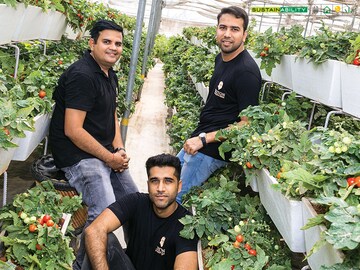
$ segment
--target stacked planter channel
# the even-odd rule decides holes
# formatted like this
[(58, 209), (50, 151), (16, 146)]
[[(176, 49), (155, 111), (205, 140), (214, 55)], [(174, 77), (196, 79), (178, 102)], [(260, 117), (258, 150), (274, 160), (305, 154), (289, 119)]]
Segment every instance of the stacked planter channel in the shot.
[[(341, 263), (344, 259), (344, 254), (340, 251), (333, 248), (334, 247), (327, 242), (323, 247), (311, 255), (307, 260), (311, 269), (320, 269), (321, 265), (328, 266), (333, 265), (337, 263)], [(321, 225), (304, 230), (306, 252), (309, 253), (311, 249), (318, 240), (319, 242), (321, 232), (326, 230), (325, 226)], [(313, 218), (317, 216), (317, 214), (312, 205), (309, 199), (305, 198), (302, 198), (303, 206), (303, 214), (304, 224), (306, 224), (310, 218)]]
[(269, 171), (265, 169), (261, 169), (258, 173), (257, 182), (257, 187), (259, 191), (259, 196), (261, 201), (269, 215), (287, 244), (290, 250), (294, 252), (305, 252), (305, 244), (304, 231), (300, 229), (303, 225), (303, 206), (301, 201), (291, 200), (287, 198), (277, 190), (273, 189), (272, 185), (277, 183), (276, 179), (270, 175)]
[(43, 139), (47, 136), (51, 118), (51, 114), (50, 113), (46, 114), (37, 115), (34, 119), (34, 126), (35, 130), (33, 132), (29, 131), (25, 131), (26, 138), (20, 138), (17, 143), (18, 147), (16, 148), (14, 153), (13, 160), (20, 161), (25, 161), (35, 149)]
[(0, 4), (0, 44), (6, 44), (14, 41), (18, 42), (38, 39), (53, 40), (60, 40), (66, 29), (66, 16), (60, 12), (54, 11), (43, 12), (40, 7), (30, 6), (25, 7), (24, 4), (19, 3), (15, 8), (7, 6), (4, 4)]
[[(21, 3), (18, 3), (15, 8), (0, 3), (0, 44), (7, 44), (14, 41), (17, 42), (40, 39), (55, 40), (60, 40), (66, 29), (67, 22), (64, 14), (54, 11), (43, 12), (40, 7), (28, 6)], [(12, 148), (5, 150), (4, 149), (0, 150), (1, 159), (0, 164), (0, 174), (4, 173), (7, 169), (11, 160), (13, 159), (22, 161), (26, 159), (47, 134), (48, 127), (50, 120), (50, 114), (45, 115), (40, 115), (35, 117), (35, 132), (26, 132), (26, 138), (15, 138), (13, 142), (19, 144), (19, 148)]]
[[(355, 117), (360, 118), (360, 106), (358, 102), (360, 95), (359, 89), (357, 81), (360, 76), (360, 67), (353, 65), (349, 65), (339, 61), (329, 60), (321, 64), (315, 64), (304, 59), (297, 59), (294, 55), (281, 57), (281, 63), (274, 68), (271, 76), (265, 75), (263, 79), (277, 83), (290, 89), (298, 94), (328, 106), (342, 111)], [(306, 230), (300, 230), (309, 220), (317, 215), (308, 199), (304, 198), (300, 201), (290, 200), (270, 186), (278, 182), (271, 176), (267, 170), (263, 169), (258, 172), (257, 183), (260, 198), (262, 203), (289, 247), (294, 252), (304, 252), (309, 253), (314, 244), (320, 239), (320, 234), (326, 229), (323, 225), (310, 228)], [(311, 255), (307, 260), (311, 269), (320, 269), (321, 265), (329, 266), (340, 263), (344, 260), (344, 254), (327, 243), (319, 250)], [(255, 59), (259, 66), (261, 65), (261, 59)], [(252, 53), (253, 57), (256, 55)]]

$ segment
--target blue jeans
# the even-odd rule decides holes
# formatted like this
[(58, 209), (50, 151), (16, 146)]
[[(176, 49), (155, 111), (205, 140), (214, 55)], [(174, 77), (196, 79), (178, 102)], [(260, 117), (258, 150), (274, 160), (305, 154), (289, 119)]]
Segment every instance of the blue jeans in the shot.
[[(88, 207), (88, 218), (85, 225), (85, 228), (108, 206), (116, 200), (127, 194), (137, 192), (138, 190), (130, 175), (129, 170), (126, 170), (121, 173), (116, 173), (102, 161), (96, 158), (90, 158), (88, 159), (84, 159), (70, 167), (62, 168), (70, 185), (76, 189), (78, 193), (81, 193), (83, 201)], [(84, 246), (81, 241), (77, 256), (76, 263), (73, 265), (74, 269), (80, 269), (85, 253)]]
[[(107, 246), (107, 260), (109, 267), (110, 270), (135, 270), (135, 268), (132, 263), (130, 259), (124, 251), (116, 236), (112, 233), (108, 233)], [(86, 254), (82, 265), (81, 270), (90, 270), (92, 269), (91, 264)]]
[(181, 171), (182, 189), (178, 194), (176, 199), (178, 203), (181, 203), (181, 199), (183, 195), (187, 193), (193, 186), (199, 186), (208, 179), (213, 172), (222, 167), (228, 164), (226, 161), (219, 160), (203, 154), (199, 152), (194, 155), (186, 154), (183, 148), (177, 156), (180, 160), (182, 167)]

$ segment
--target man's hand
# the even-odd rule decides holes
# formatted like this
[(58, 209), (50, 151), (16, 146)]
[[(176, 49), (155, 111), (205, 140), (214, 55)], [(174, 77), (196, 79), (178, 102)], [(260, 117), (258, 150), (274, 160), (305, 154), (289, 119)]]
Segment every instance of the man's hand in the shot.
[(191, 138), (187, 140), (186, 141), (184, 144), (184, 150), (187, 154), (194, 155), (198, 152), (198, 150), (202, 148), (203, 146), (201, 139), (197, 136), (192, 138)]
[[(198, 136), (186, 140), (186, 141), (183, 146), (184, 150), (187, 154), (194, 155), (203, 147), (203, 144), (201, 140)], [(225, 140), (224, 138), (220, 137), (216, 139), (215, 140), (217, 131), (214, 131), (206, 133), (206, 140), (207, 144), (217, 141), (221, 141), (221, 142)], [(236, 123), (237, 126), (242, 127), (249, 124), (248, 119), (246, 116), (242, 116), (239, 122)], [(228, 127), (226, 128), (231, 128), (229, 127)]]
[(127, 169), (128, 169), (129, 165), (130, 158), (129, 158), (124, 150), (121, 150), (113, 154), (113, 159), (109, 162), (107, 163), (109, 167), (113, 169), (116, 172), (122, 172)]

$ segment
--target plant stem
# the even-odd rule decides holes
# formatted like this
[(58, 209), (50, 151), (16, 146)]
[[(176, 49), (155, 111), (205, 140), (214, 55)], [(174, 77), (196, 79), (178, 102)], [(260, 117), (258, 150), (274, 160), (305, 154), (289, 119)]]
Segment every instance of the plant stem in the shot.
[(356, 183), (352, 184), (351, 186), (349, 186), (347, 191), (342, 198), (344, 201), (345, 201), (348, 196), (349, 196), (352, 191), (352, 190), (354, 187)]

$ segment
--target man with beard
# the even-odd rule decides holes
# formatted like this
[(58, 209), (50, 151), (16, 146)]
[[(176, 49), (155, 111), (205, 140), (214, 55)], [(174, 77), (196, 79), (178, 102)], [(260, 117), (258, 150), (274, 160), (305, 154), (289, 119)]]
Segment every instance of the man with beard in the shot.
[[(167, 270), (172, 269), (197, 270), (197, 238), (191, 240), (180, 237), (179, 233), (184, 226), (178, 220), (190, 213), (183, 207), (176, 202), (176, 195), (181, 189), (182, 183), (180, 179), (181, 165), (177, 157), (167, 154), (162, 154), (148, 158), (146, 165), (148, 180), (148, 194), (142, 193), (129, 194), (114, 203), (104, 210), (85, 231), (85, 242), (87, 257), (81, 269), (116, 269)], [(111, 233), (124, 224), (128, 224), (128, 242), (126, 252), (124, 252), (115, 236)]]
[(259, 94), (261, 87), (261, 77), (259, 68), (244, 46), (247, 35), (246, 29), (249, 21), (247, 13), (241, 8), (235, 6), (231, 6), (221, 10), (217, 17), (216, 41), (221, 51), (216, 57), (215, 62), (215, 69), (209, 85), (209, 93), (204, 107), (201, 112), (199, 122), (197, 127), (190, 137), (184, 144), (183, 148), (177, 155), (181, 161), (182, 167), (181, 179), (183, 183), (181, 192), (177, 196), (177, 201), (181, 202), (182, 196), (189, 191), (191, 187), (200, 185), (209, 178), (211, 174), (228, 163), (230, 156), (229, 152), (225, 157), (225, 161), (220, 155), (218, 149), (222, 141), (214, 139), (218, 130), (226, 128), (231, 124), (237, 123), (241, 126), (247, 123), (246, 117), (239, 119), (239, 113), (250, 105), (258, 105)]

